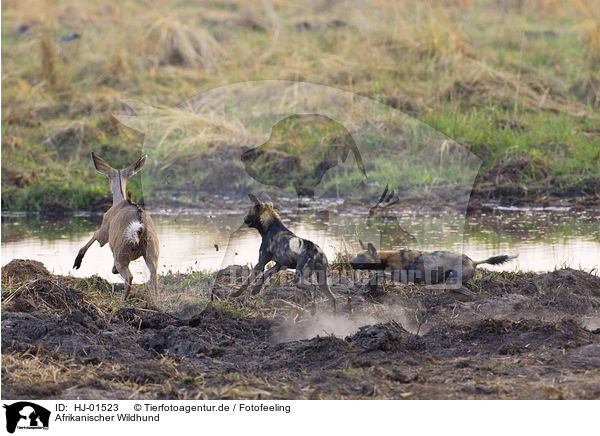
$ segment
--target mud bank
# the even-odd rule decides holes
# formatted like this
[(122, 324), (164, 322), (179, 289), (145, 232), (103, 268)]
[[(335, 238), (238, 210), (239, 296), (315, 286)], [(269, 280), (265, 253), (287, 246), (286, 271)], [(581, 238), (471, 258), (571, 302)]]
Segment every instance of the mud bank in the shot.
[[(575, 185), (566, 188), (554, 186), (552, 182), (545, 179), (531, 184), (522, 183), (518, 178), (519, 172), (499, 174), (495, 167), (488, 171), (479, 175), (467, 204), (457, 203), (457, 193), (455, 189), (444, 184), (416, 185), (396, 188), (395, 192), (400, 199), (398, 210), (414, 209), (436, 211), (450, 208), (471, 213), (491, 212), (495, 209), (515, 207), (522, 208), (558, 208), (562, 210), (583, 211), (600, 211), (600, 178), (588, 178)], [(222, 186), (223, 182), (219, 179), (219, 183), (207, 184), (204, 190), (187, 191), (183, 190), (169, 190), (153, 193), (153, 197), (145, 204), (153, 211), (178, 210), (205, 210), (209, 213), (219, 213), (225, 210), (244, 210), (247, 206), (247, 193), (254, 190), (249, 187), (229, 190), (224, 193), (209, 186)], [(87, 212), (93, 214), (103, 214), (113, 202), (108, 194), (91, 203), (82, 211), (76, 211), (58, 200), (45, 202), (38, 213), (46, 219), (58, 219), (79, 212)], [(298, 206), (308, 208), (319, 208), (335, 199), (335, 193), (331, 192), (317, 201), (307, 198), (299, 199), (292, 193), (283, 198), (280, 191), (272, 191), (272, 196), (276, 199), (277, 203), (287, 207)], [(359, 205), (363, 208), (367, 205), (371, 206), (378, 200), (376, 195), (366, 198), (347, 199), (343, 204), (337, 204), (336, 208), (338, 212), (348, 211)], [(144, 198), (139, 202), (144, 205)]]
[(431, 290), (403, 284), (333, 283), (341, 313), (333, 316), (326, 301), (319, 302), (315, 316), (310, 313), (310, 296), (274, 281), (258, 296), (234, 300), (227, 297), (235, 285), (182, 274), (161, 277), (162, 295), (149, 304), (144, 286), (137, 286), (134, 299), (122, 304), (120, 292), (98, 277), (79, 279), (50, 275), (39, 262), (14, 260), (2, 269), (2, 399), (101, 398), (420, 398), (600, 398), (600, 277), (570, 268), (547, 273), (494, 273), (481, 270), (467, 287), (476, 294), (472, 298), (450, 291)]

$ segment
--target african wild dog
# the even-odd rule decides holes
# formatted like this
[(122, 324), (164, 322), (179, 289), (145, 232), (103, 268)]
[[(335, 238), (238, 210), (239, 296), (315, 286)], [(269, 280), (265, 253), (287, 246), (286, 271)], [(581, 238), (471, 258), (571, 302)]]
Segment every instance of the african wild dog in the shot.
[[(261, 274), (252, 290), (252, 294), (257, 294), (261, 289), (264, 282), (271, 276), (282, 269), (296, 269), (293, 281), (295, 285), (302, 289), (310, 290), (314, 300), (316, 286), (303, 282), (316, 273), (319, 291), (329, 298), (335, 313), (336, 309), (335, 297), (327, 284), (327, 277), (328, 261), (320, 247), (308, 240), (297, 237), (294, 233), (285, 227), (271, 202), (262, 202), (252, 194), (248, 195), (253, 204), (243, 222), (250, 227), (256, 228), (262, 237), (262, 241), (259, 252), (259, 260), (247, 279), (243, 283), (240, 289), (231, 296), (237, 297), (242, 294), (259, 272)], [(263, 273), (265, 266), (269, 261), (274, 261), (275, 265)]]
[(371, 242), (366, 248), (361, 240), (361, 247), (365, 250), (349, 261), (350, 265), (355, 269), (382, 270), (392, 271), (393, 278), (408, 282), (433, 284), (466, 282), (474, 276), (477, 265), (484, 264), (499, 265), (517, 257), (519, 255), (504, 255), (494, 256), (482, 261), (474, 261), (467, 256), (445, 251), (424, 252), (416, 250), (377, 251)]

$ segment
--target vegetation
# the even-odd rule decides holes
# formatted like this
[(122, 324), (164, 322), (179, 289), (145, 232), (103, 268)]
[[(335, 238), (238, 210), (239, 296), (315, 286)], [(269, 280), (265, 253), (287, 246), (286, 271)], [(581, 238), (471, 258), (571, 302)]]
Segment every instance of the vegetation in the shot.
[[(402, 110), (465, 145), (483, 160), (480, 184), (486, 173), (519, 161), (519, 175), (506, 181), (553, 191), (564, 191), (583, 186), (596, 186), (600, 176), (600, 0), (576, 1), (541, 0), (534, 2), (479, 0), (386, 1), (380, 0), (288, 2), (273, 0), (253, 6), (239, 0), (193, 3), (175, 0), (151, 4), (132, 1), (109, 5), (98, 0), (84, 1), (6, 0), (2, 6), (2, 209), (7, 210), (38, 210), (56, 203), (72, 209), (87, 209), (108, 192), (108, 183), (92, 169), (88, 153), (95, 150), (116, 166), (132, 160), (140, 151), (143, 135), (120, 125), (112, 114), (126, 112), (122, 99), (134, 99), (159, 107), (173, 107), (199, 91), (241, 81), (268, 79), (301, 80), (328, 85), (370, 97)], [(237, 128), (207, 117), (196, 126), (188, 147), (163, 147), (157, 158), (161, 165), (195, 177), (191, 183), (177, 188), (196, 189), (222, 183), (211, 171), (217, 162), (229, 162), (240, 153), (226, 138), (237, 137)], [(402, 183), (396, 167), (388, 165), (391, 180)], [(139, 195), (139, 178), (131, 181), (134, 195)], [(236, 166), (228, 163), (228, 174)]]

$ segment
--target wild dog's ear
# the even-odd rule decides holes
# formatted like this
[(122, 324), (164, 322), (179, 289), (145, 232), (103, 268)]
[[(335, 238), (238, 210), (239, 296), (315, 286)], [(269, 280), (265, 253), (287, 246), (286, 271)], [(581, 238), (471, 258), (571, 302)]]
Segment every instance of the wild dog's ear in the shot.
[(359, 239), (359, 243), (360, 243), (362, 249), (365, 250), (367, 249), (365, 245), (361, 239)]
[(272, 203), (272, 200), (270, 196), (266, 193), (262, 192), (260, 196), (261, 201), (264, 202), (268, 202)]
[(114, 177), (118, 172), (113, 168), (103, 159), (97, 155), (92, 151), (92, 157), (95, 167), (97, 171), (104, 174), (110, 178)]
[(138, 172), (144, 165), (146, 161), (147, 156), (145, 155), (144, 155), (134, 163), (131, 165), (122, 170), (122, 173), (121, 173), (123, 177), (128, 178), (132, 176)]
[(369, 253), (375, 257), (378, 257), (376, 248), (374, 247), (372, 243), (368, 243), (368, 249)]
[(260, 202), (259, 200), (254, 194), (250, 193), (249, 193), (248, 196), (251, 201), (255, 204), (257, 205), (261, 203)]

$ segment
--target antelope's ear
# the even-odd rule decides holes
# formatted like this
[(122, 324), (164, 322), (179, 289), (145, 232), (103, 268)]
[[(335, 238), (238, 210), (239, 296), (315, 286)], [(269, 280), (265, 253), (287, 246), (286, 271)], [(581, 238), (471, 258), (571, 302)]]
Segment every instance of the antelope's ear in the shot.
[(372, 243), (368, 243), (368, 249), (369, 253), (373, 255), (375, 257), (377, 257), (377, 251), (375, 247), (374, 247)]
[(367, 249), (365, 245), (361, 239), (359, 239), (359, 243), (360, 243), (362, 249), (365, 250)]
[(257, 205), (261, 203), (260, 202), (256, 196), (254, 194), (250, 193), (249, 192), (248, 196), (251, 201), (255, 204)]
[(92, 157), (95, 167), (97, 171), (104, 174), (108, 177), (111, 178), (115, 176), (117, 172), (114, 168), (113, 168), (103, 159), (97, 155), (93, 152), (92, 153)]
[(122, 170), (122, 176), (126, 178), (128, 178), (132, 176), (138, 172), (144, 165), (148, 156), (144, 155), (134, 163)]

